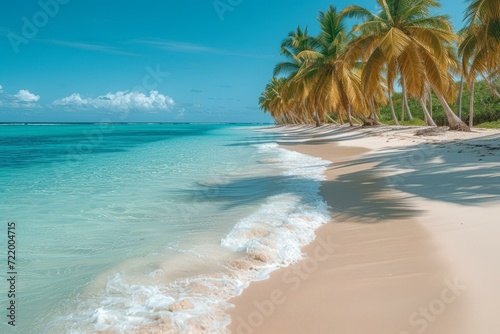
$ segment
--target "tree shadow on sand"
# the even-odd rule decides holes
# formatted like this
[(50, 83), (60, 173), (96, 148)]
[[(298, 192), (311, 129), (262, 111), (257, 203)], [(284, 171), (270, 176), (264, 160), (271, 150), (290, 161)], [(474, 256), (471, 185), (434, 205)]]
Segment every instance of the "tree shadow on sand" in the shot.
[(376, 223), (389, 220), (411, 218), (423, 212), (415, 207), (406, 199), (395, 195), (389, 188), (382, 173), (369, 169), (342, 175), (333, 180), (325, 181), (322, 186), (322, 192), (329, 201), (334, 216), (338, 222)]
[[(407, 147), (394, 148), (387, 152), (368, 154), (363, 158), (341, 164), (336, 164), (332, 168), (340, 168), (367, 163), (375, 163), (373, 169), (380, 173), (390, 173), (397, 169), (403, 169), (402, 173), (378, 179), (379, 185), (385, 183), (384, 188), (391, 188), (428, 199), (473, 206), (494, 201), (500, 200), (500, 149), (498, 141), (491, 141), (500, 137), (497, 135), (485, 138), (449, 143), (423, 144)], [(351, 179), (362, 178), (361, 174), (353, 173), (342, 177)]]
[[(466, 140), (452, 143), (424, 144), (406, 147), (395, 147), (385, 151), (367, 154), (345, 163), (333, 163), (327, 168), (334, 170), (366, 164), (370, 164), (370, 168), (361, 168), (356, 171), (344, 173), (332, 180), (321, 182), (321, 192), (328, 201), (337, 222), (379, 223), (390, 220), (410, 218), (423, 214), (426, 208), (417, 207), (408, 199), (413, 196), (471, 206), (500, 200), (500, 169), (499, 146), (490, 140), (498, 137), (477, 140)], [(263, 202), (266, 198), (284, 193), (288, 193), (299, 196), (302, 200), (310, 200), (311, 187), (318, 191), (318, 181), (304, 178), (279, 175), (260, 177), (246, 177), (228, 180), (220, 183), (204, 184), (194, 190), (184, 191), (178, 194), (186, 200), (219, 202), (223, 209), (229, 209), (242, 205), (255, 205)], [(355, 136), (364, 136), (356, 131)], [(394, 175), (395, 170), (400, 170), (399, 174)]]

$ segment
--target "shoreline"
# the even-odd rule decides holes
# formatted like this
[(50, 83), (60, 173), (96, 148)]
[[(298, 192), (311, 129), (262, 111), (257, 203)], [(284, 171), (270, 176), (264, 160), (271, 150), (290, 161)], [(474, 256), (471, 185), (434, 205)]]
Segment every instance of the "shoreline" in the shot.
[(322, 184), (320, 193), (331, 208), (332, 221), (316, 230), (317, 240), (304, 248), (305, 258), (296, 264), (273, 272), (268, 280), (253, 283), (238, 297), (231, 300), (235, 307), (230, 313), (232, 320), (229, 330), (233, 333), (392, 333), (398, 334), (421, 333), (490, 333), (500, 325), (494, 310), (500, 309), (500, 294), (494, 286), (500, 277), (500, 265), (496, 265), (494, 257), (500, 247), (496, 245), (495, 235), (500, 235), (500, 228), (494, 221), (495, 214), (500, 213), (499, 173), (495, 173), (500, 165), (500, 132), (493, 130), (480, 130), (474, 133), (449, 132), (434, 137), (416, 137), (414, 128), (380, 127), (367, 129), (325, 126), (318, 128), (294, 126), (273, 129), (284, 136), (279, 141), (281, 147), (327, 160), (333, 161)]

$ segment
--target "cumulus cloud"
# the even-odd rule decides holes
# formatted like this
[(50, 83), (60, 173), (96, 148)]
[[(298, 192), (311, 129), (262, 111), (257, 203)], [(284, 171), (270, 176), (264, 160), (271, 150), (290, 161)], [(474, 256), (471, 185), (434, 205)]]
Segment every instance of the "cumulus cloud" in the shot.
[(3, 90), (3, 86), (0, 85), (0, 106), (8, 108), (36, 108), (40, 106), (36, 103), (40, 100), (40, 96), (32, 93), (28, 90), (23, 89), (18, 91), (18, 93), (13, 95), (8, 93)]
[(84, 98), (79, 94), (75, 93), (69, 96), (54, 101), (52, 105), (72, 108), (77, 109), (102, 109), (117, 112), (140, 111), (144, 112), (165, 111), (170, 111), (175, 104), (172, 98), (153, 90), (147, 95), (141, 92), (121, 91), (115, 93), (111, 93), (95, 98)]
[(13, 96), (18, 99), (18, 101), (31, 103), (32, 102), (37, 102), (40, 98), (40, 96), (38, 95), (33, 94), (27, 90), (19, 90), (19, 92)]
[(75, 93), (71, 95), (54, 101), (52, 105), (63, 106), (80, 106), (87, 105), (90, 99), (82, 99), (82, 97), (78, 94)]

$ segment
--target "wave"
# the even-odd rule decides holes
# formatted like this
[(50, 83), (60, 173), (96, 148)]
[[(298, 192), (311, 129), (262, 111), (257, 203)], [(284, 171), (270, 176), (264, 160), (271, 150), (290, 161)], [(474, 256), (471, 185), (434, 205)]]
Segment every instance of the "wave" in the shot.
[[(315, 238), (315, 230), (330, 219), (327, 205), (319, 194), (320, 181), (324, 179), (324, 173), (329, 162), (316, 158), (283, 149), (274, 143), (256, 145), (257, 149), (266, 156), (273, 155), (272, 159), (265, 159), (261, 162), (278, 170), (283, 177), (283, 192), (267, 197), (254, 212), (237, 222), (230, 232), (222, 238), (220, 245), (226, 253), (219, 268), (213, 272), (167, 280), (165, 270), (161, 268), (153, 268), (147, 276), (138, 281), (117, 273), (108, 275), (101, 292), (85, 299), (81, 297), (74, 313), (57, 317), (47, 328), (47, 332), (86, 333), (98, 332), (105, 333), (227, 333), (226, 327), (231, 321), (226, 311), (232, 307), (228, 300), (239, 295), (251, 282), (266, 279), (272, 271), (300, 260), (305, 256), (300, 250)], [(203, 262), (203, 251), (198, 256)]]

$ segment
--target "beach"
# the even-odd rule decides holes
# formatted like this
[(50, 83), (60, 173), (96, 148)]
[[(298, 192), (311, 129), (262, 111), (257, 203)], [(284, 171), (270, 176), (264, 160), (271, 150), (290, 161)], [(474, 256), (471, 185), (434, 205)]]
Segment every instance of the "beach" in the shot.
[(424, 128), (390, 127), (360, 128), (325, 126), (316, 128), (305, 126), (286, 126), (272, 129), (283, 136), (279, 141), (281, 147), (330, 161), (325, 180), (321, 184), (320, 193), (328, 204), (331, 212), (331, 221), (316, 230), (316, 241), (303, 248), (305, 259), (271, 273), (269, 279), (252, 283), (240, 296), (231, 300), (235, 306), (230, 312), (232, 320), (229, 330), (233, 333), (386, 333), (402, 334), (425, 333), (496, 333), (499, 329), (500, 290), (496, 284), (500, 280), (499, 243), (500, 227), (497, 217), (500, 211), (500, 131), (476, 129), (468, 133), (439, 131), (433, 135), (418, 136), (414, 133)]

